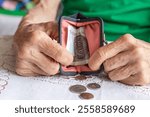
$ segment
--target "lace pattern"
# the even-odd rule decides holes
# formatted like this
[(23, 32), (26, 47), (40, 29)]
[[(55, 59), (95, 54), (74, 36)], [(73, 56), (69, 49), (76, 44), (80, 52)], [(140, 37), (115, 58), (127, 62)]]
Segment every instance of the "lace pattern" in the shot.
[[(148, 95), (150, 100), (150, 85), (142, 86), (131, 86), (125, 85), (121, 83), (117, 82), (113, 82), (108, 79), (106, 75), (107, 74), (102, 73), (98, 76), (87, 76), (90, 78), (86, 78), (88, 79), (81, 81), (83, 80), (75, 80), (74, 76), (63, 76), (59, 75), (48, 77), (48, 76), (30, 77), (22, 77), (25, 78), (29, 79), (29, 83), (31, 79), (32, 80), (44, 83), (47, 82), (45, 83), (60, 85), (67, 85), (69, 86), (75, 84), (79, 84), (86, 85), (89, 83), (97, 83), (101, 85), (101, 90), (106, 90), (102, 88), (104, 87), (103, 86), (108, 84), (109, 86), (122, 88), (123, 89), (130, 93), (139, 94), (140, 96), (140, 94), (144, 95), (148, 97)], [(14, 68), (15, 68), (15, 57), (12, 45), (12, 37), (10, 36), (6, 36), (4, 37), (0, 37), (0, 95), (9, 87), (7, 87), (9, 84), (9, 79), (14, 77), (15, 76), (18, 78), (23, 78), (20, 76), (16, 75)]]

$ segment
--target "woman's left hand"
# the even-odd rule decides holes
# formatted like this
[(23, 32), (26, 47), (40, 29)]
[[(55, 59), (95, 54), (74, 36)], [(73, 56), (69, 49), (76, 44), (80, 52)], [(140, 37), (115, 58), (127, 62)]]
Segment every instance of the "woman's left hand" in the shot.
[(129, 34), (125, 34), (117, 40), (105, 46), (99, 48), (91, 57), (89, 61), (89, 67), (93, 70), (97, 70), (103, 63), (106, 74), (107, 72), (109, 77), (109, 78), (114, 81), (119, 81), (125, 84), (132, 85), (144, 85), (150, 83), (150, 43), (145, 42), (137, 39), (133, 37), (133, 36)]

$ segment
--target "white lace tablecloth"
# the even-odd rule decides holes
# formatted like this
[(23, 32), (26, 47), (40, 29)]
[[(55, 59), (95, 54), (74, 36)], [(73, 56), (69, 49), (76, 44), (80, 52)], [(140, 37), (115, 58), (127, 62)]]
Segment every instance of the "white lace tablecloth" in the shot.
[(97, 90), (91, 90), (87, 89), (87, 92), (94, 94), (94, 99), (100, 100), (103, 99), (133, 99), (150, 99), (150, 85), (144, 86), (130, 86), (122, 84), (117, 82), (113, 82), (107, 79), (105, 75), (101, 74), (99, 77), (93, 76), (90, 78), (86, 80), (82, 81), (75, 80), (73, 77), (69, 76), (63, 76), (43, 77), (45, 76), (37, 77), (26, 77), (18, 76), (14, 71), (14, 65), (15, 61), (14, 56), (14, 52), (12, 46), (12, 37), (10, 36), (6, 36), (2, 37), (1, 35), (0, 40), (0, 99), (36, 99), (61, 100), (59, 99), (68, 100), (78, 100), (80, 99), (78, 95), (79, 94), (72, 93), (67, 89), (72, 85), (78, 84), (85, 85), (85, 86), (89, 83), (93, 83), (93, 82), (101, 84), (101, 88)]

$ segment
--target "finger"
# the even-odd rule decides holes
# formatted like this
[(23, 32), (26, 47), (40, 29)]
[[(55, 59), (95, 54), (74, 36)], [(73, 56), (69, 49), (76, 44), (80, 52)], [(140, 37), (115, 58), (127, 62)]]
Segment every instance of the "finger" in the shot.
[(134, 64), (128, 64), (124, 66), (111, 71), (111, 72), (108, 73), (109, 78), (114, 81), (122, 80), (128, 78), (128, 77), (137, 73), (141, 70), (140, 69), (138, 65), (139, 64), (132, 63)]
[(118, 81), (120, 82), (128, 85), (140, 85), (138, 86), (144, 85), (150, 83), (150, 80), (146, 78), (143, 78), (145, 77), (141, 74), (143, 73), (137, 73), (139, 74), (132, 75), (127, 78), (123, 80)]
[(55, 40), (51, 40), (46, 34), (43, 34), (44, 36), (43, 40), (42, 38), (39, 44), (39, 48), (41, 52), (42, 52), (48, 56), (52, 58), (58, 62), (62, 64), (68, 66), (66, 65), (70, 65), (73, 61), (73, 55), (67, 51), (64, 47), (60, 46), (60, 44), (58, 44)]
[(54, 59), (49, 58), (43, 54), (39, 52), (38, 52), (35, 50), (31, 50), (30, 54), (31, 52), (31, 54), (29, 58), (29, 61), (34, 64), (38, 66), (38, 67), (49, 75), (54, 75), (58, 73), (59, 69), (59, 64), (53, 60)]
[(131, 56), (131, 51), (129, 51), (131, 50), (120, 53), (117, 55), (113, 57), (108, 59), (104, 62), (104, 66), (105, 70), (106, 73), (118, 68), (122, 67), (123, 66), (124, 66), (129, 63), (130, 60), (130, 63), (132, 59), (131, 58), (132, 54)]
[(35, 65), (26, 61), (22, 60), (17, 60), (16, 67), (19, 69), (28, 69), (32, 71), (34, 73), (41, 75), (49, 75), (46, 73), (38, 67)]
[(127, 34), (121, 37), (117, 40), (116, 41), (109, 44), (98, 49), (91, 57), (89, 61), (89, 67), (93, 70), (98, 70), (102, 63), (106, 60), (116, 55), (121, 52), (126, 51), (133, 47), (133, 43), (134, 44), (136, 43), (136, 39), (131, 35), (129, 34)]
[(38, 76), (40, 75), (36, 73), (27, 68), (16, 68), (16, 73), (22, 76), (27, 76), (25, 77), (34, 76)]

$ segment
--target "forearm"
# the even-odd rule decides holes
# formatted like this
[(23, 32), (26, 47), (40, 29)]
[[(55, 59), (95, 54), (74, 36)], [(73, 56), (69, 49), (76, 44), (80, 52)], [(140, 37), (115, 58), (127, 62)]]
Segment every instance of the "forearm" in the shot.
[(57, 13), (60, 3), (61, 0), (41, 0), (41, 1), (35, 8), (31, 9), (28, 13), (22, 20), (19, 27), (20, 27), (31, 24), (41, 23), (51, 21), (55, 21), (57, 14)]

